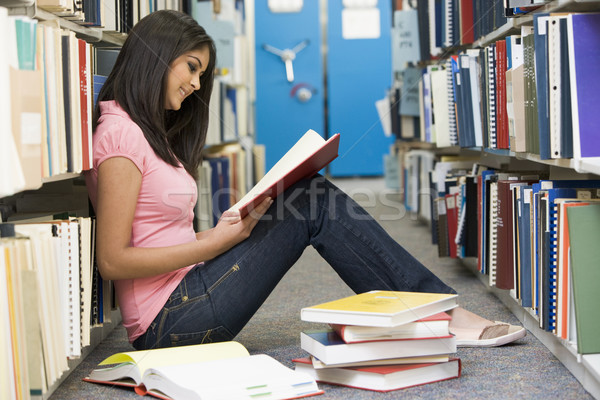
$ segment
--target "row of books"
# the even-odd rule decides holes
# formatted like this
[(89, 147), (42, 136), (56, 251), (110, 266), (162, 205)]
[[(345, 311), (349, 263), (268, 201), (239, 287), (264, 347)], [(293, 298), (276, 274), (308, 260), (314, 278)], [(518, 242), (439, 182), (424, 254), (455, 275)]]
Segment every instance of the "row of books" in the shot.
[(443, 54), (444, 49), (473, 43), (474, 41), (506, 24), (507, 20), (505, 6), (505, 2), (497, 1), (490, 5), (487, 1), (477, 0), (428, 0), (419, 2), (417, 7), (419, 23), (419, 31), (421, 54), (421, 60), (428, 60), (439, 57)]
[(197, 181), (198, 191), (198, 199), (195, 212), (195, 225), (198, 232), (215, 226), (221, 214), (235, 204), (247, 193), (250, 188), (264, 176), (265, 161), (264, 154), (264, 146), (258, 145), (246, 146), (240, 142), (210, 146), (205, 152), (205, 156), (198, 172), (199, 177)]
[(10, 176), (0, 190), (0, 195), (5, 196), (26, 189), (35, 189), (40, 187), (44, 178), (71, 172), (78, 173), (91, 167), (91, 124), (93, 83), (92, 76), (94, 53), (91, 45), (75, 37), (73, 32), (61, 30), (56, 20), (40, 22), (24, 17), (6, 17), (6, 9), (0, 11), (0, 27), (9, 39), (3, 43), (9, 56), (2, 59), (1, 77), (7, 88), (0, 93), (3, 111), (7, 114), (1, 130), (4, 136), (2, 142), (10, 156), (3, 160), (3, 168)]
[(248, 125), (250, 120), (249, 115), (249, 100), (247, 86), (229, 83), (229, 79), (222, 77), (217, 77), (214, 82), (210, 103), (210, 116), (206, 142), (206, 146), (210, 146), (237, 141), (241, 138), (248, 137), (251, 131)]
[[(92, 112), (99, 92), (117, 58), (120, 48), (96, 47), (76, 37), (73, 32), (60, 29), (57, 21), (40, 22), (24, 17), (7, 17), (5, 8), (4, 16), (0, 15), (0, 27), (10, 40), (2, 43), (8, 48), (2, 53), (15, 55), (2, 60), (3, 67), (0, 71), (3, 84), (7, 90), (1, 92), (2, 111), (7, 117), (2, 119), (3, 149), (4, 155), (0, 158), (1, 168), (9, 173), (0, 185), (0, 197), (8, 196), (21, 191), (39, 188), (47, 178), (67, 173), (79, 173), (91, 168), (92, 156)], [(247, 87), (234, 84), (226, 77), (218, 77), (215, 81), (210, 107), (211, 111), (206, 146), (235, 141), (249, 136), (249, 101)]]
[(128, 33), (131, 29), (140, 19), (154, 11), (166, 9), (178, 10), (188, 12), (191, 10), (191, 3), (186, 0), (74, 0), (70, 1), (60, 0), (37, 0), (37, 7), (84, 26), (103, 28), (109, 31), (114, 31), (124, 33)]
[(595, 103), (600, 93), (593, 71), (600, 54), (589, 50), (599, 47), (600, 13), (576, 14), (535, 14), (533, 27), (523, 26), (519, 35), (511, 35), (484, 48), (469, 49), (447, 59), (443, 65), (429, 66), (424, 70), (422, 87), (423, 123), (422, 140), (435, 143), (440, 147), (456, 145), (469, 148), (505, 149), (539, 155), (540, 159), (565, 158), (594, 161), (600, 156), (596, 140), (595, 127), (598, 123), (597, 114), (589, 105)]
[(46, 222), (7, 224), (0, 225), (1, 232), (0, 247), (2, 254), (0, 258), (0, 316), (2, 329), (0, 333), (0, 361), (4, 384), (0, 388), (0, 398), (26, 398), (43, 395), (57, 381), (68, 368), (67, 360), (81, 357), (83, 347), (90, 346), (91, 328), (110, 321), (110, 312), (113, 306), (111, 285), (100, 278), (93, 263), (94, 251), (93, 239), (94, 221), (89, 218), (70, 218), (63, 220), (50, 220)]
[(301, 309), (301, 320), (328, 324), (324, 329), (301, 331), (301, 348), (309, 353), (309, 357), (294, 359), (296, 371), (305, 372), (320, 382), (384, 392), (460, 377), (461, 368), (460, 359), (452, 356), (456, 351), (456, 341), (449, 331), (450, 317), (445, 311), (457, 306), (457, 295), (432, 294), (385, 291), (372, 291)]
[(440, 256), (459, 257), (476, 257), (479, 271), (488, 275), (490, 285), (508, 291), (513, 298), (538, 318), (540, 327), (569, 343), (575, 344), (580, 355), (600, 352), (600, 344), (595, 326), (598, 314), (590, 306), (600, 301), (593, 286), (599, 277), (596, 265), (595, 246), (589, 246), (590, 241), (598, 240), (600, 184), (599, 180), (549, 180), (544, 172), (528, 171), (507, 172), (485, 168), (471, 169), (470, 173), (459, 169), (439, 168), (431, 172), (435, 190), (432, 200), (435, 213), (432, 219), (432, 236), (436, 238)]

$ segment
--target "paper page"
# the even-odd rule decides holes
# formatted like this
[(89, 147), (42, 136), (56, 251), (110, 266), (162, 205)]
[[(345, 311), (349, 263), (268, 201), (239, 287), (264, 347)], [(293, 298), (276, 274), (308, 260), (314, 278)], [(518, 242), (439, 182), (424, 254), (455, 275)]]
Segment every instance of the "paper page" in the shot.
[(318, 133), (311, 129), (306, 132), (298, 141), (265, 175), (250, 191), (230, 209), (236, 210), (274, 184), (287, 174), (291, 169), (299, 164), (310, 155), (320, 148), (325, 141)]
[(201, 345), (185, 346), (144, 351), (139, 351), (119, 353), (111, 356), (102, 361), (99, 365), (103, 365), (130, 362), (137, 364), (141, 375), (150, 367), (164, 366), (195, 362), (249, 356), (248, 351), (239, 342), (228, 342), (214, 343)]
[(262, 354), (234, 359), (220, 360), (183, 365), (175, 365), (149, 369), (143, 380), (148, 390), (157, 389), (173, 398), (203, 399), (207, 398), (214, 399), (246, 398), (262, 396), (266, 398), (274, 398), (295, 397), (297, 393), (314, 392), (316, 385), (313, 379), (302, 373), (296, 372), (280, 363), (272, 357)]

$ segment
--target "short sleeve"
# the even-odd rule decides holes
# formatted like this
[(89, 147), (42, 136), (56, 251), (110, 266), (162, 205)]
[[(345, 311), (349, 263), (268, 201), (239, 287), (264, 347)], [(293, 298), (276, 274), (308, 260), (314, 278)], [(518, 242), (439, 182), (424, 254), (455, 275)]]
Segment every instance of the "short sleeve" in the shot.
[(140, 171), (143, 174), (146, 169), (146, 156), (151, 149), (140, 128), (133, 122), (122, 119), (111, 123), (103, 122), (98, 128), (97, 134), (98, 138), (93, 147), (93, 159), (94, 169), (97, 170), (101, 163), (110, 158), (117, 157), (124, 157), (132, 161)]

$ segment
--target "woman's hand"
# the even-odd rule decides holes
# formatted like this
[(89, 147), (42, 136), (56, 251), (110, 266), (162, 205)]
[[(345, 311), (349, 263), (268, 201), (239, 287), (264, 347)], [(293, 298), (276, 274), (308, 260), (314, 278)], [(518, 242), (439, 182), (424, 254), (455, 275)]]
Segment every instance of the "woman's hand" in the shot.
[(223, 213), (216, 226), (208, 233), (199, 237), (200, 240), (211, 240), (216, 246), (215, 250), (220, 254), (228, 250), (237, 244), (249, 237), (252, 231), (260, 219), (266, 212), (273, 202), (272, 198), (266, 198), (243, 219), (240, 216), (239, 211), (228, 210)]

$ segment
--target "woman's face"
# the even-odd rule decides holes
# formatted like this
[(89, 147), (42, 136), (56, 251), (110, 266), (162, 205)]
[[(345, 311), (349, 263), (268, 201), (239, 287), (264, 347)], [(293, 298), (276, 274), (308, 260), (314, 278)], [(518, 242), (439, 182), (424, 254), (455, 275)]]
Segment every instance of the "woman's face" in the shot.
[(169, 66), (167, 77), (164, 104), (166, 110), (179, 110), (184, 99), (200, 88), (200, 77), (206, 71), (210, 59), (209, 46), (205, 46), (200, 49), (193, 50), (185, 53), (174, 60)]

